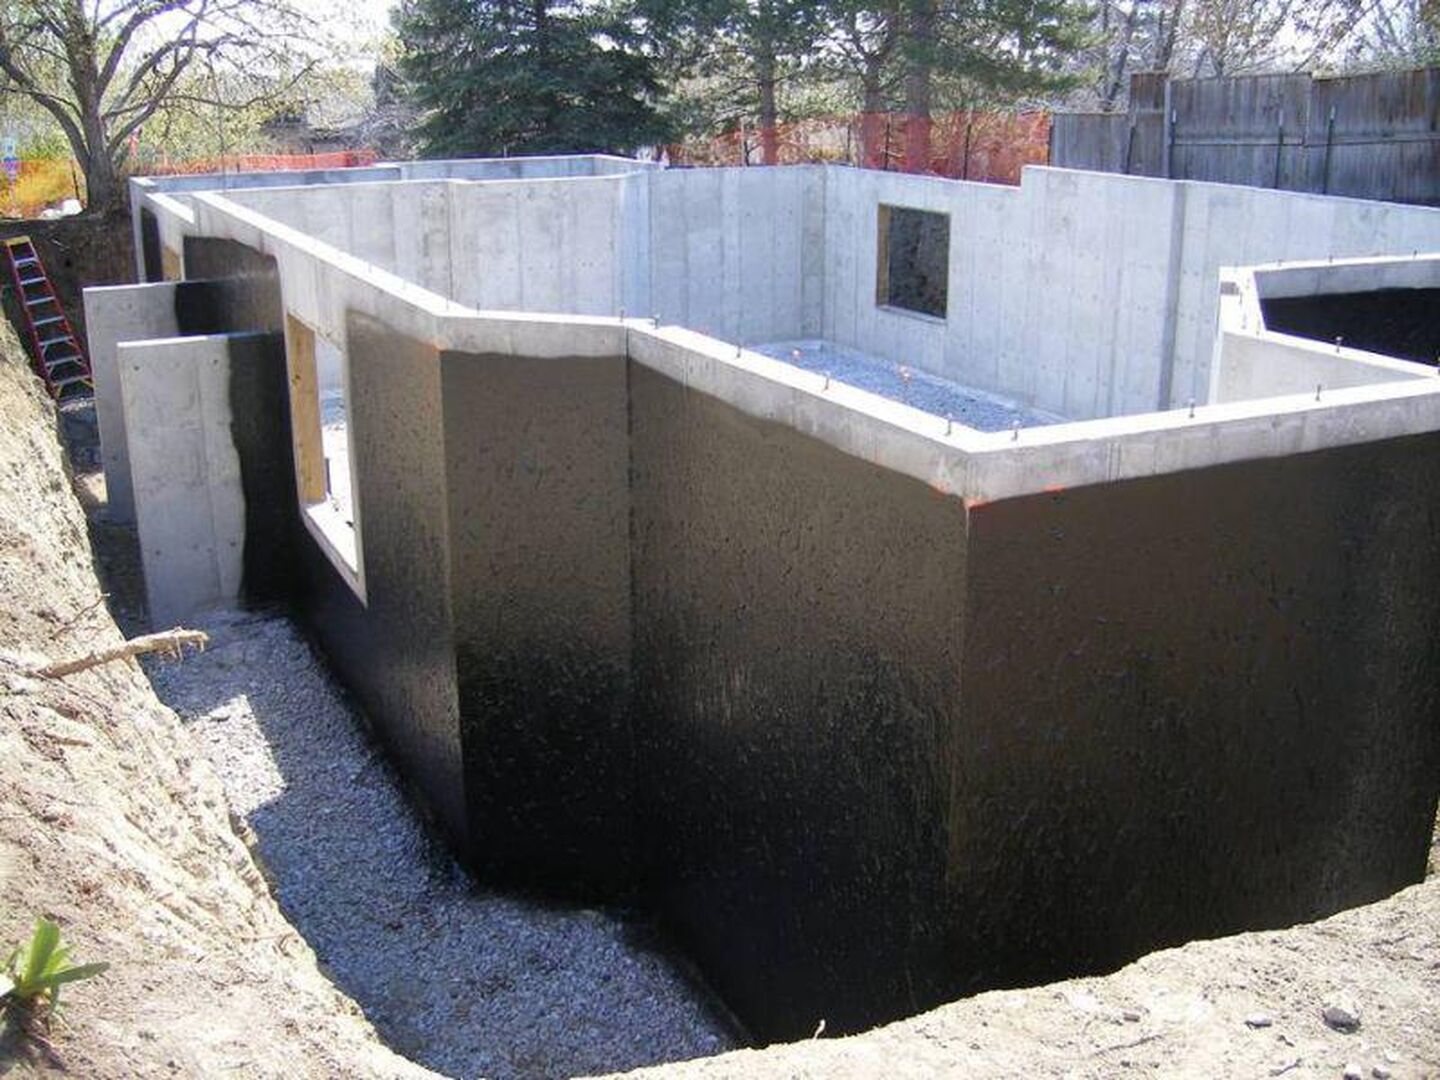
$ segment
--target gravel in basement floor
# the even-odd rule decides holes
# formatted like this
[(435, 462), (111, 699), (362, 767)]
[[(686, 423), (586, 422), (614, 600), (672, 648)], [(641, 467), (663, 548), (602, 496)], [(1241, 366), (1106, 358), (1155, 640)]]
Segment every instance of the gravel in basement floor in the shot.
[(824, 340), (810, 339), (754, 345), (751, 350), (833, 379), (981, 431), (990, 432), (1009, 430), (1014, 423), (1026, 428), (1064, 423), (1064, 416), (1024, 405), (1012, 399), (967, 386)]
[(314, 949), (331, 978), (362, 1007), (388, 1045), (422, 1065), (453, 1076), (548, 1077), (613, 1071), (716, 1053), (735, 1046), (733, 1035), (669, 957), (649, 945), (648, 925), (600, 911), (550, 906), (477, 888), (417, 821), (380, 751), (360, 729), (347, 701), (286, 617), (225, 614), (200, 621), (212, 637), (211, 648), (180, 663), (146, 663), (156, 689), (201, 743), (222, 777), (233, 811), (250, 825), (283, 910)]

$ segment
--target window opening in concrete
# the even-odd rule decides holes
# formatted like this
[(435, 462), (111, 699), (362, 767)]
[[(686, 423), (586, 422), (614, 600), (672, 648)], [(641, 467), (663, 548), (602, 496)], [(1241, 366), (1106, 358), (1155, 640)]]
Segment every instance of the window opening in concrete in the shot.
[(884, 306), (943, 319), (947, 316), (949, 240), (949, 214), (881, 204), (879, 208), (878, 231), (877, 304)]
[(347, 359), (344, 349), (293, 316), (286, 315), (287, 356), (297, 489), (305, 523), (337, 568), (363, 598), (358, 533), (359, 517), (354, 495), (348, 417), (348, 380)]

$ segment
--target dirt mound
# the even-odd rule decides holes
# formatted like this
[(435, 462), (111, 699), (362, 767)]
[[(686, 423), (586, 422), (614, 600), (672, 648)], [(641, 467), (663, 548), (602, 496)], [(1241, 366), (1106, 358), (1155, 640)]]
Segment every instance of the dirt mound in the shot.
[(57, 920), (79, 961), (109, 961), (109, 972), (72, 988), (48, 1050), (8, 1030), (0, 1042), (0, 1072), (66, 1068), (75, 1075), (430, 1076), (381, 1047), (365, 1019), (318, 973), (311, 951), (277, 909), (248, 851), (231, 829), (220, 783), (170, 711), (159, 704), (144, 676), (121, 663), (55, 681), (26, 674), (40, 657), (67, 658), (121, 642), (96, 583), (83, 517), (71, 491), (50, 405), (40, 392), (8, 327), (0, 327), (0, 580), (0, 954), (23, 938), (41, 913)]
[[(32, 239), (72, 326), (83, 342), (85, 334), (82, 288), (89, 286), (131, 283), (134, 279), (133, 238), (129, 215), (122, 211), (107, 215), (87, 214), (51, 220), (0, 219), (0, 239), (26, 235)], [(15, 324), (14, 305), (7, 300), (7, 313)], [(8, 273), (3, 273), (4, 283), (9, 284)]]

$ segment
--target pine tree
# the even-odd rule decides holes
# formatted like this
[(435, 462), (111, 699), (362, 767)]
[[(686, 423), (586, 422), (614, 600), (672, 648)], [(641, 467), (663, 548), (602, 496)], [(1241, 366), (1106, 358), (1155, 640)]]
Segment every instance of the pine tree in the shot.
[(652, 63), (622, 10), (615, 7), (539, 0), (404, 0), (393, 17), (401, 48), (400, 71), (422, 118), (418, 134), (424, 152), (438, 156), (540, 153), (625, 152), (660, 141), (667, 133), (654, 105), (659, 93)]

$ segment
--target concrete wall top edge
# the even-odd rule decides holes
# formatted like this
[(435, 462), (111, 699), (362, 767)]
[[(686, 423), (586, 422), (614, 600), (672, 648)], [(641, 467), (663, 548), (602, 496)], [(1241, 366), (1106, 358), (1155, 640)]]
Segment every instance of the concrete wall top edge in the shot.
[(757, 418), (785, 424), (856, 457), (922, 481), (943, 492), (972, 500), (989, 501), (1045, 491), (1206, 467), (1234, 461), (1277, 456), (1440, 429), (1440, 378), (1372, 384), (1324, 392), (1320, 400), (1301, 394), (1184, 409), (1074, 422), (1007, 433), (980, 433), (939, 418), (839, 383), (826, 388), (816, 375), (750, 352), (737, 355), (734, 346), (677, 327), (631, 327), (628, 340), (629, 357), (695, 390), (720, 399)]
[(421, 164), (453, 169), (461, 173), (456, 179), (466, 179), (462, 173), (503, 166), (581, 161), (613, 168), (619, 166), (638, 172), (660, 167), (655, 163), (602, 154), (598, 155), (541, 155), (506, 158), (477, 158), (437, 159), (420, 162), (381, 162), (374, 165), (333, 169), (299, 170), (279, 170), (209, 174), (132, 177), (130, 183), (135, 187), (155, 191), (198, 191), (234, 188), (315, 186), (314, 176), (325, 184), (396, 181), (405, 180), (403, 171), (407, 165)]
[(1432, 288), (1440, 285), (1440, 253), (1417, 253), (1411, 255), (1387, 256), (1266, 264), (1237, 269), (1253, 278), (1256, 294), (1261, 298), (1270, 299), (1403, 288)]
[[(1038, 491), (1057, 483), (1073, 485), (1208, 465), (1440, 428), (1440, 382), (1415, 380), (1327, 392), (1319, 404), (1301, 395), (1214, 404), (1192, 418), (1184, 409), (1081, 421), (1012, 433), (984, 434), (846, 385), (823, 386), (824, 378), (718, 340), (680, 327), (656, 327), (643, 320), (472, 309), (416, 285), (214, 192), (192, 195), (200, 232), (236, 239), (277, 258), (287, 307), (322, 333), (341, 335), (347, 312), (360, 311), (439, 349), (543, 358), (628, 356), (756, 416), (784, 422), (850, 453), (965, 497), (991, 499)], [(935, 178), (905, 178), (904, 183), (943, 184)]]
[(1043, 173), (1077, 175), (1106, 179), (1120, 183), (1147, 185), (1175, 185), (1194, 190), (1235, 191), (1261, 198), (1280, 200), (1291, 200), (1327, 204), (1342, 203), (1360, 206), (1396, 208), (1427, 211), (1440, 217), (1440, 208), (1350, 196), (1256, 187), (1251, 185), (1211, 181), (1142, 176), (1046, 165), (1024, 165), (1022, 169), (1022, 187), (1026, 175)]

